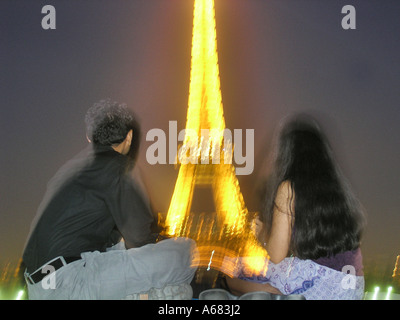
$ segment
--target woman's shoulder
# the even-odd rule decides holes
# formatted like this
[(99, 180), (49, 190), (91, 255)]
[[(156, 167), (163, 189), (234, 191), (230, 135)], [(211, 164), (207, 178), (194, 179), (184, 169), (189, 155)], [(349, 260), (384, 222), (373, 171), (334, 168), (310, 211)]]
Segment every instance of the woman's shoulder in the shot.
[(285, 180), (281, 182), (278, 187), (278, 193), (283, 193), (281, 194), (289, 195), (293, 193), (292, 185), (290, 180)]
[(287, 213), (288, 212), (294, 212), (294, 190), (292, 189), (291, 182), (288, 180), (284, 180), (278, 187), (276, 196), (275, 201), (275, 205), (278, 209), (279, 211)]

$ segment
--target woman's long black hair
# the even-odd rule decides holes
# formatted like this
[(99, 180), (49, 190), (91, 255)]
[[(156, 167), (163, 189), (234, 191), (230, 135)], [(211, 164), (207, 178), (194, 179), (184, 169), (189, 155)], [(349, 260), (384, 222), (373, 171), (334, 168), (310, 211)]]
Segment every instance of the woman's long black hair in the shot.
[(293, 192), (294, 209), (292, 223), (291, 252), (301, 259), (315, 259), (334, 255), (349, 250), (354, 250), (359, 247), (364, 223), (364, 215), (346, 180), (336, 164), (329, 143), (314, 120), (301, 114), (292, 118), (282, 126), (275, 151), (271, 178), (268, 180), (267, 197), (265, 207), (265, 215), (267, 230), (271, 228), (274, 202), (279, 185), (284, 181), (289, 181)]

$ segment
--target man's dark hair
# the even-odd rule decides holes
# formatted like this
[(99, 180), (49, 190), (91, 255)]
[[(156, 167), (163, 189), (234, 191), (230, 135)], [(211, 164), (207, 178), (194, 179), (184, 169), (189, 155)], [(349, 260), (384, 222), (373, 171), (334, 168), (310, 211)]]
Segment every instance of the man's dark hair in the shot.
[(133, 113), (126, 105), (106, 99), (96, 103), (91, 107), (89, 109), (85, 117), (86, 129), (86, 133), (89, 140), (95, 145), (110, 146), (122, 143), (131, 129), (133, 132), (131, 147), (128, 155), (132, 158), (135, 159), (139, 148), (140, 138), (140, 127)]

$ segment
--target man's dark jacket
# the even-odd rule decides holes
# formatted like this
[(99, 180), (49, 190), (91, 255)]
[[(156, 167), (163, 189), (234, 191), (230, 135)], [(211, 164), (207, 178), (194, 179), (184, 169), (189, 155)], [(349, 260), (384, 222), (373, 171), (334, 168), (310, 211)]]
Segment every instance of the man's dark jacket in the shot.
[(23, 260), (29, 274), (57, 256), (72, 257), (80, 257), (81, 252), (94, 251), (103, 251), (123, 238), (126, 248), (138, 247), (155, 241), (157, 235), (154, 231), (156, 224), (155, 218), (146, 200), (128, 170), (130, 158), (115, 151), (111, 147), (97, 146), (94, 149), (90, 147), (65, 164), (49, 182), (45, 196), (39, 208), (30, 233), (23, 255)]

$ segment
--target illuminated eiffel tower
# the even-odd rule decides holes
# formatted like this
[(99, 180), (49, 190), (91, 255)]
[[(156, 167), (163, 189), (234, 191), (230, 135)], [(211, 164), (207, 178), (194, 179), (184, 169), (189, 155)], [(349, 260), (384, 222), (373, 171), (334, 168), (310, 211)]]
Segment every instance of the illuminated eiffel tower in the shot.
[(400, 288), (400, 255), (398, 255), (396, 259), (395, 265), (392, 276), (392, 283), (396, 285), (399, 290)]
[[(199, 251), (199, 265), (221, 271), (228, 275), (233, 276), (237, 270), (238, 262), (241, 261), (241, 265), (255, 273), (265, 273), (268, 255), (264, 248), (260, 246), (250, 228), (249, 213), (245, 205), (239, 186), (232, 160), (233, 147), (230, 140), (224, 136), (225, 122), (220, 87), (214, 6), (214, 0), (195, 0), (194, 7), (190, 86), (185, 136), (182, 147), (178, 153), (178, 157), (180, 164), (179, 172), (167, 215), (165, 219), (165, 234), (169, 236), (188, 237), (196, 240)], [(215, 205), (215, 212), (191, 213), (193, 196), (197, 189), (211, 189), (210, 195)]]

